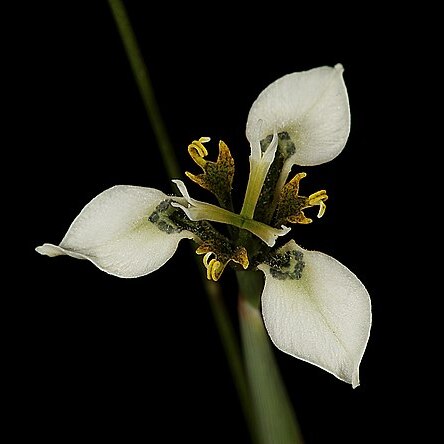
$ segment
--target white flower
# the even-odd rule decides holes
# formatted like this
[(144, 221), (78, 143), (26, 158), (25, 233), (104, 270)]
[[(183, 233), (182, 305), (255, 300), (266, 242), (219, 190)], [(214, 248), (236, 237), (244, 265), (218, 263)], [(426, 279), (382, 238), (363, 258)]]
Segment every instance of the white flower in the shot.
[[(288, 181), (288, 175), (294, 165), (314, 165), (330, 161), (341, 152), (348, 138), (350, 122), (347, 92), (342, 77), (342, 65), (286, 75), (265, 88), (253, 104), (248, 117), (246, 132), (251, 147), (249, 179), (242, 209), (238, 215), (232, 208), (231, 190), (234, 171), (234, 161), (226, 144), (219, 142), (219, 156), (216, 162), (205, 160), (208, 152), (204, 144), (210, 140), (207, 136), (194, 141), (188, 147), (189, 154), (204, 173), (198, 175), (186, 172), (189, 178), (215, 195), (220, 206), (192, 199), (182, 181), (175, 180), (182, 197), (168, 196), (155, 189), (131, 186), (116, 186), (101, 193), (86, 206), (75, 220), (59, 245), (45, 244), (36, 249), (39, 253), (51, 256), (66, 255), (89, 260), (102, 270), (120, 277), (139, 277), (155, 271), (172, 257), (182, 239), (186, 238), (198, 243), (197, 254), (202, 254), (208, 278), (217, 281), (229, 262), (238, 268), (260, 270), (265, 274), (265, 284), (262, 295), (262, 310), (265, 326), (273, 343), (284, 352), (322, 368), (355, 387), (359, 385), (359, 366), (368, 341), (371, 325), (371, 308), (369, 295), (360, 280), (347, 268), (331, 257), (319, 252), (306, 251), (291, 240), (282, 247), (273, 248), (277, 239), (290, 231), (289, 224), (306, 224), (313, 221), (303, 213), (307, 209), (319, 205), (317, 217), (322, 217), (326, 207), (327, 193), (323, 189), (306, 197), (299, 194), (300, 182), (307, 174), (300, 172)], [(222, 234), (212, 223), (229, 225), (228, 234)]]

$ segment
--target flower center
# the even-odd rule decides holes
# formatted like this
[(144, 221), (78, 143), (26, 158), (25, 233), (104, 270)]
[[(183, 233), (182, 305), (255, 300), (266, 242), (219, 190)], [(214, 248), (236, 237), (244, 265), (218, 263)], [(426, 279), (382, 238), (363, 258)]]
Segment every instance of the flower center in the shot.
[[(187, 177), (215, 195), (219, 202), (219, 206), (196, 200), (190, 197), (184, 183), (178, 180), (173, 180), (183, 197), (173, 197), (160, 203), (149, 217), (150, 221), (163, 231), (170, 234), (186, 230), (192, 233), (199, 246), (195, 253), (204, 255), (203, 262), (209, 280), (217, 281), (229, 262), (240, 265), (244, 269), (253, 268), (262, 263), (269, 263), (272, 275), (279, 279), (300, 279), (305, 265), (302, 252), (298, 251), (276, 252), (273, 248), (278, 237), (286, 234), (291, 230), (284, 225), (291, 223), (307, 224), (313, 221), (304, 215), (304, 209), (319, 206), (318, 217), (322, 217), (326, 208), (325, 202), (328, 198), (325, 189), (311, 194), (307, 197), (299, 195), (299, 183), (306, 173), (298, 173), (290, 181), (279, 188), (285, 164), (295, 152), (295, 145), (285, 131), (266, 138), (253, 150), (250, 159), (250, 178), (244, 201), (243, 209), (239, 215), (232, 209), (231, 190), (234, 173), (234, 161), (226, 144), (220, 140), (218, 157), (216, 162), (206, 160), (209, 150), (203, 145), (211, 140), (206, 136), (192, 142), (188, 147), (188, 152), (196, 164), (204, 171), (198, 175), (187, 172)], [(226, 235), (221, 234), (210, 222), (224, 224), (228, 229)]]

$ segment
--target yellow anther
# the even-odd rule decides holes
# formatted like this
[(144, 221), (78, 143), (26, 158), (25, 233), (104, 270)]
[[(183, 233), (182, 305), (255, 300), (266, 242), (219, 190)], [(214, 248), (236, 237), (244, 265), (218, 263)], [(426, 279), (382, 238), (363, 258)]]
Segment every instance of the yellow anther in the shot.
[(208, 280), (212, 280), (212, 268), (215, 262), (217, 262), (215, 258), (211, 259), (207, 266), (207, 278)]
[(308, 199), (309, 199), (309, 204), (313, 206), (319, 204), (319, 201), (323, 201), (328, 199), (328, 197), (325, 190), (320, 190), (310, 195)]
[[(224, 269), (226, 264), (224, 264), (216, 258), (216, 255), (213, 251), (208, 251), (206, 247), (202, 245), (196, 251), (197, 254), (201, 254), (205, 253), (203, 259), (203, 263), (207, 271), (207, 279), (210, 280), (217, 281), (221, 275)], [(215, 256), (211, 259), (209, 259), (213, 256)]]
[[(210, 267), (208, 261), (211, 256), (212, 254), (213, 256), (213, 252), (209, 252), (205, 254), (203, 258), (203, 263), (206, 268)], [(197, 254), (201, 254), (198, 247), (198, 249), (196, 251)]]
[(218, 260), (214, 256), (211, 260), (210, 258), (212, 255), (216, 255), (212, 252), (207, 252), (203, 258), (203, 262), (205, 267), (207, 271), (207, 279), (210, 280), (217, 281), (220, 277), (224, 269), (226, 264), (224, 264)]
[(321, 218), (325, 212), (326, 207), (325, 202), (328, 198), (328, 197), (325, 190), (321, 190), (315, 193), (314, 193), (309, 196), (308, 201), (309, 206), (314, 206), (319, 205), (319, 209), (317, 217)]
[(317, 217), (320, 218), (324, 215), (326, 207), (326, 203), (325, 205), (324, 201), (321, 201), (319, 205), (320, 206)]
[(208, 155), (208, 151), (203, 144), (212, 140), (208, 137), (202, 137), (198, 140), (194, 140), (191, 144), (188, 145), (188, 151), (190, 155), (197, 164), (203, 168), (207, 162), (203, 158)]
[(214, 245), (206, 244), (204, 243), (197, 248), (196, 253), (199, 254), (203, 254), (203, 263), (206, 269), (207, 279), (215, 281), (219, 279), (227, 265), (231, 261), (238, 263), (245, 269), (249, 267), (249, 262), (247, 252), (244, 247), (237, 247), (234, 251), (226, 252), (219, 251), (217, 247), (215, 249)]
[(216, 259), (212, 259), (209, 264), (209, 268), (207, 270), (207, 278), (214, 281), (217, 281), (221, 275), (223, 270), (225, 267), (221, 262)]

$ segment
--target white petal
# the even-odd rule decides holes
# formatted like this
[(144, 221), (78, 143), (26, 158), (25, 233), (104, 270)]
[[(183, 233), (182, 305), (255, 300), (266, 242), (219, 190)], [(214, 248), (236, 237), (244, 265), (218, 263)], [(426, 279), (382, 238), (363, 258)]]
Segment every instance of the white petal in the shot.
[(283, 76), (268, 86), (258, 97), (251, 107), (247, 121), (246, 134), (251, 145), (271, 134), (287, 131), (296, 147), (296, 152), (291, 158), (292, 164), (308, 166), (320, 164), (330, 161), (342, 151), (348, 138), (350, 127), (350, 115), (347, 91), (342, 77), (343, 67), (338, 64), (334, 68), (325, 66), (302, 72), (297, 72)]
[(192, 234), (187, 231), (169, 233), (162, 231), (148, 219), (159, 203), (169, 197), (157, 189), (122, 185), (113, 187), (104, 191), (87, 204), (72, 224), (59, 246), (48, 244), (35, 248), (39, 253), (50, 256), (67, 255), (81, 259), (88, 259), (99, 268), (107, 273), (121, 277), (130, 278), (146, 275), (156, 270), (168, 261), (176, 251), (179, 241), (184, 238), (193, 238)]
[(331, 373), (340, 379), (351, 384), (355, 387), (359, 385), (359, 366), (368, 341), (371, 325), (371, 307), (369, 295), (363, 284), (350, 270), (333, 258), (323, 253), (304, 250), (291, 241), (284, 246), (282, 251), (302, 251), (305, 265), (300, 279), (281, 279), (274, 277), (269, 265), (262, 264), (258, 267), (265, 273), (266, 280), (262, 298), (262, 310), (266, 329), (277, 348), (291, 355), (315, 365)]

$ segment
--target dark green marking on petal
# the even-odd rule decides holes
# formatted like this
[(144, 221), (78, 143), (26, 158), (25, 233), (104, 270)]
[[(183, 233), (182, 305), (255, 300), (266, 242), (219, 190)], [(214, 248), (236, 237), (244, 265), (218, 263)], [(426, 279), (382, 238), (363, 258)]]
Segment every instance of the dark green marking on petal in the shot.
[(296, 250), (293, 250), (282, 253), (274, 253), (264, 262), (269, 265), (272, 277), (281, 280), (289, 279), (296, 280), (301, 279), (305, 263), (303, 260), (303, 252)]
[(158, 229), (168, 234), (179, 233), (184, 229), (175, 223), (170, 217), (178, 210), (171, 205), (172, 199), (166, 199), (159, 204), (151, 215), (148, 217), (149, 221), (156, 225)]

